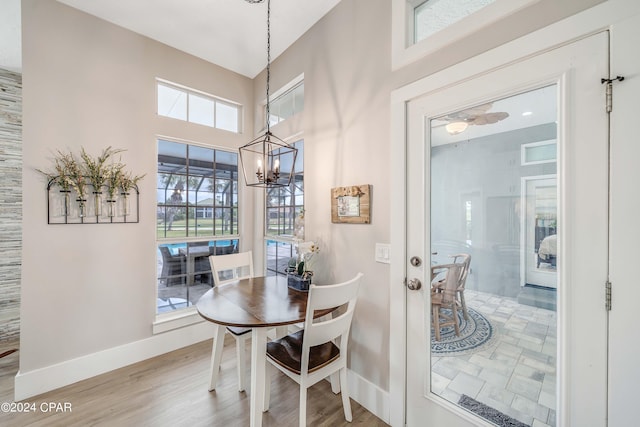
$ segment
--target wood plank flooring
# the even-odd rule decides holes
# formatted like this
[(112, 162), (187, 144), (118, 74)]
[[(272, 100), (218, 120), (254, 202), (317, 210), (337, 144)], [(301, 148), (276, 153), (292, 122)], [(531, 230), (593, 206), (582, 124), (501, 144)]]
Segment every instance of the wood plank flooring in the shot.
[[(9, 427), (42, 426), (81, 427), (89, 426), (130, 427), (197, 426), (232, 427), (249, 425), (249, 392), (237, 392), (235, 341), (227, 334), (217, 389), (211, 393), (206, 390), (212, 340), (197, 344), (52, 391), (28, 400), (35, 404), (36, 412), (22, 413), (0, 412), (0, 425)], [(333, 395), (328, 381), (322, 381), (309, 389), (307, 408), (307, 425), (332, 427), (360, 425), (369, 427), (388, 426), (352, 399), (353, 423), (347, 423), (344, 419), (340, 395)], [(281, 373), (273, 373), (270, 410), (263, 414), (263, 427), (298, 426), (298, 385)], [(0, 402), (13, 402), (14, 379), (19, 367), (19, 350), (0, 358)], [(0, 354), (19, 347), (17, 342), (0, 342)], [(49, 411), (49, 403), (60, 404)]]

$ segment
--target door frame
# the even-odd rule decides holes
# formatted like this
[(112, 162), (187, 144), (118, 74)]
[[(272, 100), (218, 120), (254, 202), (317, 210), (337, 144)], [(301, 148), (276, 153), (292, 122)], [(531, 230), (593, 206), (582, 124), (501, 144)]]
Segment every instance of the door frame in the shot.
[(406, 316), (407, 312), (406, 265), (406, 220), (407, 184), (406, 180), (407, 126), (407, 106), (410, 101), (439, 91), (463, 82), (497, 70), (505, 66), (579, 40), (609, 27), (613, 12), (602, 13), (593, 8), (585, 12), (520, 38), (494, 49), (392, 91), (391, 98), (391, 144), (390, 163), (392, 192), (390, 198), (392, 208), (390, 214), (390, 339), (389, 421), (392, 426), (404, 426), (406, 418), (407, 334)]
[[(521, 256), (520, 263), (520, 286), (523, 287), (527, 284), (527, 257), (532, 255), (526, 252), (527, 247), (525, 242), (528, 242), (527, 235), (529, 231), (526, 227), (528, 219), (528, 214), (526, 214), (521, 216), (520, 225), (520, 245), (524, 251)], [(528, 212), (528, 206), (526, 205), (527, 191), (527, 184), (532, 181), (554, 179), (556, 180), (556, 189), (558, 186), (558, 178), (557, 174), (548, 174), (546, 175), (538, 175), (521, 177), (521, 204), (522, 210)], [(555, 288), (557, 289), (557, 270), (556, 273), (556, 284)]]

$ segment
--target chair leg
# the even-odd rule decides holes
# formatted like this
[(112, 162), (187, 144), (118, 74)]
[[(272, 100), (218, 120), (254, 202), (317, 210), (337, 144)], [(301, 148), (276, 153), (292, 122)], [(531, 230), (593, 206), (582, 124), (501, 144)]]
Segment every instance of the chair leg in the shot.
[(243, 392), (246, 388), (246, 354), (245, 335), (243, 335), (238, 337), (234, 336), (236, 342), (237, 368), (238, 387), (238, 391)]
[(299, 427), (306, 427), (306, 414), (307, 392), (307, 385), (304, 383), (300, 383), (300, 388), (299, 411)]
[(452, 318), (454, 325), (455, 332), (456, 336), (460, 336), (459, 318), (457, 312), (458, 308), (455, 299), (453, 303), (451, 306), (451, 310), (453, 318)]
[(336, 394), (340, 393), (341, 389), (339, 374), (340, 373), (336, 372), (332, 374), (331, 373), (330, 379), (332, 391), (335, 395)]
[(268, 361), (265, 369), (265, 388), (263, 408), (263, 412), (269, 411), (270, 401), (270, 395), (271, 383), (272, 373), (274, 369)]
[(440, 341), (441, 338), (440, 333), (440, 327), (439, 310), (439, 306), (437, 305), (433, 305), (432, 308), (432, 312), (433, 322), (435, 334), (436, 341)]
[(339, 372), (341, 392), (342, 396), (342, 400), (345, 418), (347, 422), (352, 422), (352, 414), (349, 395), (348, 389), (347, 378), (347, 370), (344, 366)]
[(463, 316), (465, 320), (468, 320), (469, 318), (466, 303), (464, 295), (464, 291), (459, 291), (460, 301), (463, 311)]
[(221, 361), (222, 356), (222, 352), (224, 345), (224, 337), (226, 328), (223, 326), (215, 325), (216, 331), (214, 334), (214, 339), (212, 349), (212, 353), (210, 369), (210, 380), (208, 390), (211, 391), (215, 389)]

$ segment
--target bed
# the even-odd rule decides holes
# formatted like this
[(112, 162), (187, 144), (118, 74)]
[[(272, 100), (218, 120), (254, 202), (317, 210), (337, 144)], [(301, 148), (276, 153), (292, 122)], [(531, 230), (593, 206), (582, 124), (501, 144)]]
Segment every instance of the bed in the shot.
[(538, 254), (537, 267), (540, 267), (540, 263), (545, 263), (549, 264), (553, 267), (556, 267), (557, 251), (557, 235), (553, 234), (546, 237), (541, 241), (538, 250)]

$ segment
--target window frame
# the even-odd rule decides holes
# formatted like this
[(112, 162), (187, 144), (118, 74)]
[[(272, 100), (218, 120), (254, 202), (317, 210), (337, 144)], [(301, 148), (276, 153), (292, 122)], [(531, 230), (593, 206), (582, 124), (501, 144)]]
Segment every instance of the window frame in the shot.
[[(237, 134), (243, 134), (243, 104), (217, 96), (192, 88), (160, 78), (156, 78), (156, 115), (160, 117), (182, 121), (196, 125), (209, 127)], [(186, 95), (186, 119), (179, 118), (166, 115), (160, 113), (160, 100), (158, 94), (160, 85), (180, 92)], [(190, 97), (192, 96), (214, 102), (213, 109), (212, 126), (196, 121), (191, 121), (190, 106)], [(218, 104), (236, 108), (237, 117), (236, 130), (234, 131), (218, 125), (218, 119), (217, 110)]]
[[(279, 258), (276, 258), (276, 265), (275, 269), (269, 266), (269, 246), (278, 245), (290, 245), (290, 249), (289, 258), (294, 257), (295, 245), (300, 239), (294, 235), (295, 222), (301, 211), (305, 210), (304, 203), (304, 139), (301, 135), (297, 135), (294, 142), (290, 145), (298, 145), (298, 156), (297, 161), (301, 161), (301, 170), (295, 170), (295, 176), (301, 176), (301, 180), (297, 181), (294, 176), (288, 189), (290, 196), (280, 195), (274, 196), (281, 200), (290, 197), (292, 203), (284, 204), (270, 205), (269, 202), (270, 193), (285, 191), (284, 189), (278, 188), (265, 190), (264, 195), (263, 236), (263, 242), (265, 254), (265, 273), (267, 276), (272, 275), (285, 275), (286, 273), (278, 265)], [(291, 234), (280, 233), (280, 226), (277, 227), (278, 234), (268, 234), (269, 210), (274, 209), (278, 212), (286, 210), (292, 211), (292, 215), (289, 219), (291, 222), (290, 227), (283, 227), (291, 230)], [(297, 203), (297, 198), (302, 198), (301, 203)], [(278, 221), (280, 221), (280, 215), (278, 215)]]
[[(274, 104), (281, 100), (286, 96), (294, 93), (297, 88), (302, 87), (303, 89), (302, 106), (299, 110), (295, 110), (293, 114), (277, 121), (271, 121), (269, 126), (274, 126), (296, 116), (304, 111), (304, 73), (297, 76), (285, 85), (269, 96), (270, 108), (272, 108)], [(260, 112), (262, 119), (262, 123), (267, 124), (266, 99), (263, 99), (260, 106)], [(262, 130), (266, 129), (266, 124), (265, 126)], [(273, 112), (270, 113), (273, 117)], [(295, 103), (295, 96), (294, 101)]]
[[(159, 153), (159, 145), (161, 141), (179, 144), (183, 144), (185, 148), (184, 154), (186, 187), (185, 192), (191, 191), (189, 187), (189, 147), (212, 150), (212, 171), (214, 171), (218, 151), (236, 156), (236, 163), (235, 180), (233, 171), (230, 178), (232, 196), (229, 207), (235, 213), (230, 220), (235, 226), (231, 233), (225, 234), (216, 234), (215, 210), (220, 208), (215, 202), (216, 197), (215, 176), (209, 178), (201, 177), (199, 185), (203, 184), (206, 179), (212, 179), (213, 191), (212, 218), (214, 227), (211, 234), (199, 234), (197, 229), (198, 219), (198, 209), (202, 207), (197, 204), (190, 205), (188, 192), (184, 203), (187, 213), (184, 236), (167, 236), (165, 231), (162, 237), (156, 228), (154, 244), (157, 253), (162, 245), (184, 245), (189, 248), (195, 244), (207, 242), (208, 246), (218, 247), (220, 241), (230, 241), (232, 246), (237, 250), (241, 240), (241, 231), (242, 225), (241, 218), (242, 206), (239, 156), (236, 150), (226, 147), (215, 146), (158, 135), (156, 135), (156, 161), (158, 161)], [(160, 282), (163, 278), (160, 272), (156, 272), (156, 318), (153, 324), (153, 333), (159, 333), (202, 321), (201, 317), (197, 313), (194, 302), (186, 307), (158, 313), (158, 302), (160, 287)], [(176, 277), (183, 281), (178, 286), (187, 288), (192, 285), (187, 283), (188, 275), (186, 271)], [(166, 207), (166, 203), (161, 205), (156, 194), (156, 214), (158, 215), (160, 207)], [(189, 212), (192, 208), (194, 226), (189, 226)], [(156, 182), (162, 172), (156, 165)], [(175, 276), (169, 275), (163, 279), (168, 280)], [(187, 302), (189, 300), (187, 290)]]
[(435, 33), (416, 43), (413, 43), (415, 29), (413, 16), (415, 7), (422, 4), (425, 0), (392, 0), (392, 70), (396, 70), (446, 47), (520, 10), (536, 3), (540, 0), (497, 0), (493, 3)]

